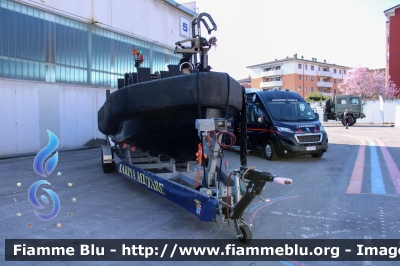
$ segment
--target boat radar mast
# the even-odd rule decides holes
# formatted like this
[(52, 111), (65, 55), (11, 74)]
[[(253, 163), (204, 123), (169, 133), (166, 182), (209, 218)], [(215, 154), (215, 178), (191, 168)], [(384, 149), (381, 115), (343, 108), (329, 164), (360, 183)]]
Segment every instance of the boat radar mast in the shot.
[[(208, 52), (211, 47), (216, 45), (217, 40), (214, 36), (207, 40), (207, 39), (201, 36), (201, 22), (207, 29), (209, 35), (213, 30), (217, 30), (217, 26), (211, 16), (207, 13), (201, 13), (193, 19), (192, 24), (192, 31), (193, 37), (188, 39), (183, 40), (175, 43), (175, 53), (180, 53), (184, 55), (180, 62), (180, 68), (186, 69), (190, 67), (193, 69), (193, 67), (190, 63), (191, 56), (195, 54), (194, 60), (195, 68), (202, 72), (209, 72), (211, 68), (208, 64)], [(207, 22), (203, 17), (207, 17), (212, 24), (213, 28), (210, 28)], [(187, 42), (191, 42), (191, 47), (187, 47), (181, 44)], [(200, 53), (200, 63), (197, 62), (197, 54)], [(197, 25), (197, 31), (195, 30)]]

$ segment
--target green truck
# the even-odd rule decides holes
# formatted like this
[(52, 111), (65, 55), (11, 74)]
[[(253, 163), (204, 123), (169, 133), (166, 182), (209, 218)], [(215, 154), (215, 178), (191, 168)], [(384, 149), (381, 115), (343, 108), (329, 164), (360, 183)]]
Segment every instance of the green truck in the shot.
[(349, 127), (356, 123), (357, 119), (361, 119), (366, 117), (363, 111), (363, 104), (361, 99), (359, 96), (351, 95), (335, 95), (332, 101), (331, 99), (326, 100), (324, 115), (324, 121), (326, 122), (329, 120), (341, 120), (343, 125), (346, 125), (343, 118), (343, 114), (347, 108), (350, 114), (349, 119)]

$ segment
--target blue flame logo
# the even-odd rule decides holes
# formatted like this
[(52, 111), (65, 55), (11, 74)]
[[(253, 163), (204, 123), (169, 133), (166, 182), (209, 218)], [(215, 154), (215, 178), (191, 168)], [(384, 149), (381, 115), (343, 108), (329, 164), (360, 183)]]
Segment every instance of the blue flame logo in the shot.
[(52, 170), (53, 171), (57, 164), (58, 160), (58, 152), (54, 152), (56, 153), (51, 157), (45, 161), (47, 157), (48, 157), (55, 151), (59, 144), (59, 141), (56, 135), (51, 132), (52, 131), (47, 130), (49, 137), (49, 142), (47, 146), (38, 152), (34, 160), (33, 167), (36, 173), (44, 177), (46, 177), (51, 174)]
[[(49, 214), (43, 214), (36, 211), (33, 212), (41, 219), (47, 221), (55, 217), (59, 213), (60, 209), (60, 202), (58, 197), (56, 193), (50, 189), (42, 188), (42, 190), (46, 191), (50, 196), (54, 204), (52, 212)], [(38, 208), (39, 209), (44, 209), (44, 208), (39, 202), (36, 196), (36, 193), (39, 186), (43, 184), (52, 185), (46, 180), (40, 180), (32, 184), (28, 191), (28, 198), (32, 205)], [(44, 203), (49, 204), (49, 202), (48, 198), (44, 195), (42, 195), (41, 198), (42, 199)]]
[[(52, 131), (47, 130), (49, 138), (49, 142), (47, 146), (38, 152), (34, 160), (33, 167), (36, 173), (44, 177), (48, 177), (55, 168), (58, 162), (58, 153), (56, 150), (59, 144), (59, 140), (56, 135), (51, 132)], [(35, 214), (41, 219), (47, 221), (55, 217), (59, 213), (60, 209), (60, 201), (58, 196), (52, 189), (41, 188), (50, 195), (53, 203), (53, 208), (52, 212), (48, 214), (44, 214), (34, 211)], [(43, 184), (50, 185), (52, 184), (46, 180), (39, 180), (31, 185), (28, 191), (28, 199), (32, 205), (39, 209), (45, 209), (39, 202), (36, 196), (38, 187)], [(45, 195), (41, 195), (41, 199), (45, 204), (49, 204), (49, 199)], [(53, 157), (51, 155), (54, 153)]]

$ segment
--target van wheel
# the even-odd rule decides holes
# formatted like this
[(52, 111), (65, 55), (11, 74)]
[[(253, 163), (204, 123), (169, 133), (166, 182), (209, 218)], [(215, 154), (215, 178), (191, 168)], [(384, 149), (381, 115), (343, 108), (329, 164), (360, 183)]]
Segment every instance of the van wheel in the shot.
[(319, 158), (323, 156), (324, 152), (322, 152), (315, 154), (311, 154), (311, 156), (315, 158)]
[(262, 151), (264, 158), (266, 158), (268, 160), (276, 160), (278, 157), (275, 149), (273, 144), (271, 140), (265, 140), (262, 146)]

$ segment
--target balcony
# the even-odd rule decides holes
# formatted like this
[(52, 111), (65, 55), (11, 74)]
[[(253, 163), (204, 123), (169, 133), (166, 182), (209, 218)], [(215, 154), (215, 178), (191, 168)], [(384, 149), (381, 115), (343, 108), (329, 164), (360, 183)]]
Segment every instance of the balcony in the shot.
[(333, 83), (331, 82), (317, 82), (317, 87), (333, 88), (331, 87), (333, 87)]
[(317, 71), (317, 76), (324, 77), (332, 77), (332, 73), (328, 71)]
[(267, 77), (276, 76), (280, 76), (284, 73), (283, 72), (282, 70), (273, 70), (269, 71), (265, 71), (261, 73), (261, 77)]
[(260, 84), (260, 88), (276, 87), (281, 87), (283, 85), (283, 81), (272, 81), (268, 82), (261, 82)]

